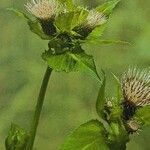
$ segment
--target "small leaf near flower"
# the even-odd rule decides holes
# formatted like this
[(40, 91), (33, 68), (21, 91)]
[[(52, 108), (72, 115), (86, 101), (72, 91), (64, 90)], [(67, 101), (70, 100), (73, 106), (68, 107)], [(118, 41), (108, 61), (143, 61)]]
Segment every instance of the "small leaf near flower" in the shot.
[(12, 124), (11, 127), (11, 129), (10, 129), (8, 137), (7, 137), (5, 142), (6, 150), (25, 150), (27, 142), (28, 142), (29, 136), (26, 131), (18, 126), (19, 125)]
[(60, 149), (61, 150), (109, 150), (109, 148), (105, 142), (105, 138), (106, 132), (104, 129), (102, 124), (97, 120), (92, 120), (82, 125), (75, 130), (68, 138), (65, 142)]

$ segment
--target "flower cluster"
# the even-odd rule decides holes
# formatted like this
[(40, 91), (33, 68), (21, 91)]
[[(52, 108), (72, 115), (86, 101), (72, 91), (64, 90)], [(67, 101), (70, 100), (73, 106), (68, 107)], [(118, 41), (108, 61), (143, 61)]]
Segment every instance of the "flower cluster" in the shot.
[[(26, 7), (27, 11), (37, 18), (40, 22), (44, 31), (47, 35), (50, 35), (50, 33), (54, 33), (49, 30), (49, 28), (53, 28), (52, 29), (50, 29), (55, 31), (53, 23), (55, 22), (55, 18), (60, 14), (64, 15), (68, 13), (68, 17), (69, 15), (69, 10), (67, 10), (66, 4), (63, 4), (56, 0), (31, 0), (31, 2), (26, 2), (28, 3), (24, 6)], [(85, 8), (76, 6), (76, 10), (72, 10), (72, 12), (78, 13), (81, 10), (81, 16), (79, 16), (79, 19), (83, 17), (84, 16), (83, 13), (84, 12), (88, 12), (87, 13), (87, 18), (80, 22), (82, 23), (75, 26), (72, 30), (76, 32), (83, 37), (87, 37), (92, 30), (96, 27), (101, 25), (105, 23), (107, 20), (106, 16), (101, 12), (99, 12), (93, 9), (94, 10), (88, 10)], [(68, 20), (63, 20), (65, 19), (61, 20), (68, 21), (70, 19), (74, 22), (73, 19), (75, 18), (76, 14), (73, 15), (75, 15), (72, 19), (70, 18), (68, 18)], [(82, 13), (81, 9), (82, 10), (84, 11)], [(68, 26), (70, 26), (69, 23)], [(75, 21), (77, 21), (76, 19)]]

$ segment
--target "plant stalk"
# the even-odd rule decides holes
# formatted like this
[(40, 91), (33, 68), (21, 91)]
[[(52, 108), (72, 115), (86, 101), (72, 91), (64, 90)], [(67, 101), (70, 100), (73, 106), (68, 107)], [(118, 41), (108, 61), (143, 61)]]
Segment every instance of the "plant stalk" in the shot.
[(37, 101), (37, 102), (34, 114), (33, 121), (31, 125), (30, 136), (29, 142), (28, 142), (26, 150), (32, 150), (33, 148), (35, 138), (37, 129), (39, 122), (40, 117), (43, 105), (46, 91), (50, 77), (51, 73), (52, 73), (52, 69), (48, 67), (47, 67), (42, 83), (39, 94)]

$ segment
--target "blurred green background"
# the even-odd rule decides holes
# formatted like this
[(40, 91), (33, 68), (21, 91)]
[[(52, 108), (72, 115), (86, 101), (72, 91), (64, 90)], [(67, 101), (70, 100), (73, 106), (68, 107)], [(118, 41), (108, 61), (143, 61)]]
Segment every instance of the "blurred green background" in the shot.
[[(47, 41), (43, 41), (29, 31), (28, 27), (25, 21), (6, 11), (6, 7), (15, 7), (20, 9), (24, 9), (25, 0), (0, 0), (0, 150), (4, 150), (4, 141), (11, 123), (12, 122), (19, 124), (23, 127), (28, 128), (32, 117), (37, 96), (44, 71), (45, 71), (46, 65), (42, 60), (40, 56), (43, 50), (47, 49)], [(35, 144), (36, 150), (57, 150), (60, 146), (65, 138), (71, 131), (82, 123), (97, 117), (94, 108), (98, 89), (98, 85), (96, 81), (91, 79), (89, 76), (79, 73), (57, 73), (53, 72), (51, 80), (49, 85), (39, 126)], [(148, 6), (150, 6), (150, 1), (148, 0), (140, 1), (142, 0), (122, 0), (112, 15), (107, 28), (103, 37), (106, 39), (119, 39), (128, 41), (133, 45), (129, 46), (125, 45), (99, 46), (101, 45), (92, 46), (86, 45), (85, 47), (88, 53), (94, 55), (98, 71), (102, 68), (106, 70), (107, 74), (107, 92), (109, 96), (115, 96), (115, 91), (113, 78), (111, 77), (110, 72), (114, 72), (118, 77), (130, 65), (136, 65), (142, 68), (148, 68), (150, 64), (150, 10)], [(128, 150), (150, 150), (150, 144), (149, 140), (150, 136), (150, 128), (146, 128), (142, 131), (140, 131), (140, 136), (135, 134), (128, 146)], [(78, 2), (85, 6), (93, 7), (105, 1), (102, 0), (78, 0)]]

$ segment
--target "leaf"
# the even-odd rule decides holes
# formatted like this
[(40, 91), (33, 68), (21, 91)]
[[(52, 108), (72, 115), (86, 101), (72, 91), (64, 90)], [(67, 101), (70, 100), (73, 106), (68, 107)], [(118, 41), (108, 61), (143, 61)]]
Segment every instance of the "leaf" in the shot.
[(112, 131), (109, 135), (109, 140), (110, 146), (109, 146), (111, 150), (126, 150), (126, 145), (129, 141), (129, 135), (126, 130), (121, 120), (121, 119), (117, 121), (117, 119), (115, 122), (111, 122), (110, 125), (112, 129)]
[(11, 127), (11, 129), (10, 129), (8, 137), (7, 137), (5, 142), (6, 150), (24, 150), (26, 147), (26, 145), (28, 141), (29, 136), (26, 131), (18, 126), (19, 125), (12, 124)]
[(42, 28), (38, 20), (34, 20), (34, 21), (28, 17), (25, 13), (19, 10), (12, 8), (8, 8), (8, 10), (13, 12), (18, 16), (23, 18), (26, 19), (31, 31), (36, 34), (42, 39), (46, 40), (50, 40), (52, 38), (44, 33)]
[(117, 40), (102, 40), (98, 38), (94, 39), (95, 38), (90, 38), (92, 39), (87, 39), (85, 42), (89, 44), (94, 44), (103, 45), (101, 44), (105, 45), (116, 44), (128, 45), (131, 45), (129, 42)]
[(135, 117), (137, 117), (141, 122), (142, 120), (143, 125), (146, 126), (150, 125), (150, 106), (145, 106), (141, 108), (139, 108), (136, 112)]
[(28, 21), (28, 25), (29, 25), (31, 31), (39, 36), (41, 39), (48, 40), (52, 39), (52, 37), (47, 35), (44, 33), (42, 28), (39, 22), (40, 21), (35, 20), (37, 21), (33, 21), (29, 19)]
[(53, 68), (56, 71), (63, 71), (68, 72), (77, 71), (86, 72), (95, 78), (101, 83), (100, 78), (96, 70), (96, 67), (92, 56), (88, 55), (83, 52), (79, 53), (74, 53), (68, 52), (61, 54), (57, 55), (53, 55), (48, 52), (44, 52), (46, 53), (43, 53), (42, 58), (48, 63), (49, 67)]
[(120, 0), (111, 0), (113, 1), (109, 1), (105, 3), (104, 4), (97, 7), (96, 9), (97, 11), (102, 13), (109, 17), (109, 16), (112, 12), (113, 10)]
[(101, 86), (102, 87), (100, 87), (97, 99), (96, 104), (96, 108), (97, 114), (98, 114), (100, 118), (104, 118), (103, 114), (104, 116), (104, 111), (105, 101), (106, 103), (105, 98), (105, 92), (106, 78), (104, 71), (103, 73), (104, 78)]
[(122, 93), (120, 80), (119, 80), (115, 74), (111, 73), (116, 83), (117, 89), (117, 101), (119, 105), (122, 97), (121, 94), (122, 96), (121, 92)]
[(28, 20), (29, 18), (25, 13), (21, 11), (14, 8), (7, 8), (7, 10), (12, 12), (18, 16)]
[(82, 9), (83, 10), (74, 11), (70, 12), (62, 13), (56, 18), (55, 23), (58, 29), (62, 32), (71, 32), (73, 28), (74, 28), (83, 22), (84, 22), (84, 21), (86, 18), (88, 14), (88, 12), (87, 11)]
[(93, 30), (89, 35), (87, 38), (87, 42), (90, 41), (94, 41), (100, 38), (102, 35), (106, 27), (106, 22), (105, 24), (98, 26), (94, 29)]
[(109, 150), (109, 149), (105, 142), (105, 136), (106, 134), (104, 129), (102, 125), (99, 121), (95, 120), (92, 120), (82, 125), (73, 132), (65, 142), (60, 149), (61, 150)]
[(70, 10), (70, 11), (74, 9), (75, 6), (74, 5), (73, 0), (57, 0), (60, 2), (64, 5), (65, 4), (66, 5), (68, 10)]

